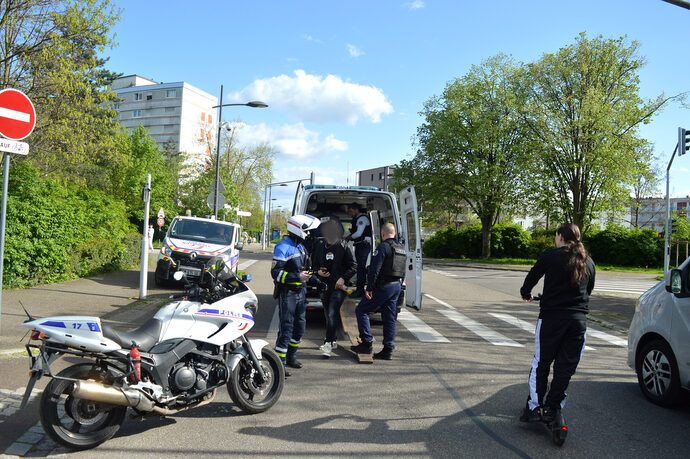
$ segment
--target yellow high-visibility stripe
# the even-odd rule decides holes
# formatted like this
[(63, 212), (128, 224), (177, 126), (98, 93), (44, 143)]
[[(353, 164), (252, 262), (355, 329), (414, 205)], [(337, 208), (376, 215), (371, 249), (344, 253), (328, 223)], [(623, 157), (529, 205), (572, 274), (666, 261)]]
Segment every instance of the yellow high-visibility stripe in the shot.
[(285, 353), (277, 352), (276, 353), (279, 357), (284, 358), (286, 357), (286, 354)]
[(294, 347), (299, 347), (300, 343), (294, 343), (290, 342), (289, 345), (289, 346)]

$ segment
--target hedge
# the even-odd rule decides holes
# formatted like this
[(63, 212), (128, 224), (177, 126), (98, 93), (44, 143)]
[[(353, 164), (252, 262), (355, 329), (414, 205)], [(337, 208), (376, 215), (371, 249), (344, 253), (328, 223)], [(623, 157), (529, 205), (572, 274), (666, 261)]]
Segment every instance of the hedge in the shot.
[(92, 275), (100, 272), (131, 267), (139, 256), (140, 236), (129, 222), (124, 204), (98, 190), (84, 190), (71, 185), (64, 185), (42, 177), (37, 169), (28, 162), (20, 162), (11, 167), (8, 195), (3, 283), (4, 287), (24, 287)]
[[(658, 237), (658, 233), (650, 229), (641, 230), (618, 227), (613, 227), (599, 231), (592, 230), (583, 237), (583, 241), (596, 263), (624, 266), (657, 267), (663, 265), (663, 253), (664, 241)], [(491, 252), (493, 258), (536, 258), (546, 250), (555, 247), (554, 238), (555, 230), (527, 232), (518, 225), (510, 224), (499, 224), (494, 226), (492, 233)], [(427, 239), (423, 247), (423, 254), (430, 257), (445, 258), (481, 258), (481, 227), (477, 224), (458, 230), (451, 228), (439, 231), (433, 236)]]

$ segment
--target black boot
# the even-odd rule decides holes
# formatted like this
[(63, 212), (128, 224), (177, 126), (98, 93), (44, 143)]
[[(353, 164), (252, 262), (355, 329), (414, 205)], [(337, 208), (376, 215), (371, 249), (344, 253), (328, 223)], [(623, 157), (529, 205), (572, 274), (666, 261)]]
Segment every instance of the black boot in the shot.
[(525, 407), (519, 419), (522, 422), (537, 422), (542, 420), (542, 410), (540, 406), (539, 406), (532, 410), (529, 406), (529, 403), (526, 403)]
[(384, 346), (381, 351), (380, 351), (373, 356), (374, 359), (383, 360), (392, 360), (392, 356), (393, 348), (386, 346)]
[(298, 369), (301, 368), (302, 368), (303, 365), (295, 358), (297, 357), (292, 356), (292, 357), (287, 359), (286, 362), (287, 366)]
[(351, 346), (351, 350), (358, 354), (370, 354), (374, 351), (373, 350), (372, 342), (362, 342), (356, 346)]
[(282, 357), (280, 359), (282, 363), (283, 364), (285, 377), (287, 377), (291, 376), (291, 374), (288, 370), (286, 364), (286, 359)]

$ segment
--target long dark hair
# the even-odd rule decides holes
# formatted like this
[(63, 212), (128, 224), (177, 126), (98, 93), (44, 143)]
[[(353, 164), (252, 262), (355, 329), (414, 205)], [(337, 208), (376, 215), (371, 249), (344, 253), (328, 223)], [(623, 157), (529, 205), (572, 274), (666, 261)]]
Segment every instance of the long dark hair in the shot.
[(586, 260), (588, 256), (587, 251), (581, 241), (581, 235), (579, 227), (575, 224), (571, 223), (565, 223), (558, 228), (556, 233), (562, 236), (564, 240), (566, 250), (569, 256), (567, 264), (567, 270), (570, 275), (570, 282), (572, 287), (578, 287), (583, 277), (586, 273)]

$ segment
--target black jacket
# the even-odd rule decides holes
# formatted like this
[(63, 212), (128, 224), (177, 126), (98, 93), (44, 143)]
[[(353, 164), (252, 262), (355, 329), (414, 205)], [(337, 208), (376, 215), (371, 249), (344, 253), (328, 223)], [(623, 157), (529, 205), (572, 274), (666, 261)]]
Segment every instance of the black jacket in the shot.
[(528, 299), (532, 289), (538, 282), (540, 278), (544, 276), (544, 287), (540, 305), (540, 311), (539, 318), (584, 318), (589, 311), (589, 298), (595, 282), (595, 264), (589, 256), (586, 260), (586, 272), (577, 288), (570, 285), (570, 277), (567, 271), (568, 252), (565, 247), (545, 251), (529, 272), (520, 290), (521, 296)]
[(321, 268), (326, 268), (330, 274), (328, 278), (321, 277), (319, 278), (327, 284), (332, 290), (339, 277), (342, 277), (346, 284), (357, 271), (357, 264), (352, 250), (345, 241), (341, 240), (330, 246), (324, 239), (319, 239), (314, 249), (312, 256), (312, 265), (315, 272)]
[(386, 275), (381, 272), (386, 258), (393, 257), (393, 250), (389, 244), (384, 241), (382, 241), (377, 247), (371, 259), (370, 265), (368, 269), (367, 284), (366, 291), (373, 291), (378, 287), (388, 282), (400, 282), (401, 278), (389, 276)]

